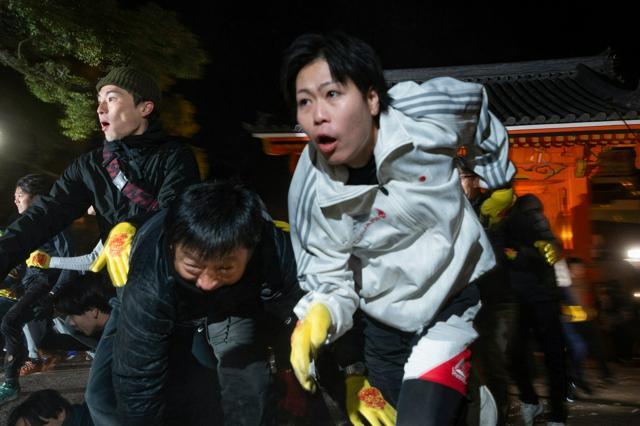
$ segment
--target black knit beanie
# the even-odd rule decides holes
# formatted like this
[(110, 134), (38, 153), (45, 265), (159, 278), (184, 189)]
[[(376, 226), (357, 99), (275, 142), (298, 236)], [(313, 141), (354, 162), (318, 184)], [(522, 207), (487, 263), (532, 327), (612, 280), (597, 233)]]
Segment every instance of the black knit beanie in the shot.
[(147, 73), (131, 67), (119, 67), (111, 70), (106, 76), (99, 80), (95, 88), (99, 92), (101, 88), (107, 85), (114, 85), (124, 89), (131, 93), (134, 97), (138, 97), (143, 101), (151, 101), (158, 106), (161, 98), (161, 91), (155, 80)]

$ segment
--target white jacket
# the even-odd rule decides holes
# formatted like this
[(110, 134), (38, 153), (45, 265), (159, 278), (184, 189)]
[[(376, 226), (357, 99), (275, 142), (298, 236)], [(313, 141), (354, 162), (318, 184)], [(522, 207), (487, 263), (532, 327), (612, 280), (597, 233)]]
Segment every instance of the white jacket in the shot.
[(411, 82), (397, 84), (388, 92), (394, 100), (387, 113), (382, 114), (374, 152), (379, 185), (345, 185), (349, 173), (344, 166), (330, 167), (311, 143), (305, 148), (297, 166), (289, 192), (289, 220), (301, 287), (309, 293), (296, 304), (295, 312), (301, 320), (312, 303), (322, 303), (330, 310), (333, 325), (329, 340), (334, 340), (352, 327), (352, 317), (357, 308), (381, 322), (403, 331), (417, 332), (435, 315), (446, 299), (493, 267), (495, 261), (490, 244), (474, 212), (464, 196), (454, 162), (459, 147), (466, 146), (469, 163), (489, 188), (501, 186), (511, 181), (515, 169), (508, 159), (508, 139), (505, 128), (489, 111), (486, 93), (481, 85), (463, 82), (450, 78), (436, 78), (421, 85)]

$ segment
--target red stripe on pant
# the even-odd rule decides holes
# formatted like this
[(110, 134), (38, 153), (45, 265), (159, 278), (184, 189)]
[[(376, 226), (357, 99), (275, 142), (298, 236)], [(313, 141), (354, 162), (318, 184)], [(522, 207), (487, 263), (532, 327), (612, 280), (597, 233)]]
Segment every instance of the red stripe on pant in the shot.
[(421, 380), (435, 382), (451, 388), (466, 396), (467, 392), (467, 383), (471, 366), (470, 361), (471, 351), (467, 348), (462, 352), (445, 362), (423, 374), (418, 378)]

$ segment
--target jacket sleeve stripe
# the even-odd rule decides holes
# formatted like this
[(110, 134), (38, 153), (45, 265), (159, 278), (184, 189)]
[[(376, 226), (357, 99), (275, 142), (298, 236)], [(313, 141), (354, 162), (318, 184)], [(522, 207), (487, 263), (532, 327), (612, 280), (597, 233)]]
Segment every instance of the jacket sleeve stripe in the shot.
[(306, 177), (305, 181), (303, 184), (298, 211), (296, 212), (298, 228), (298, 235), (302, 251), (300, 252), (299, 269), (300, 272), (304, 271), (311, 259), (311, 257), (307, 250), (309, 236), (311, 229), (313, 202), (315, 191), (315, 185), (316, 177), (314, 173), (309, 173)]
[(472, 106), (480, 107), (481, 103), (481, 98), (477, 97), (466, 97), (459, 100), (447, 99), (419, 99), (418, 102), (394, 102), (392, 106), (403, 111), (412, 109), (423, 106), (427, 107), (434, 106), (448, 106), (452, 105), (461, 106), (474, 105)]
[(404, 114), (410, 117), (415, 118), (420, 118), (424, 117), (428, 115), (438, 115), (436, 114), (445, 115), (447, 114), (452, 115), (457, 115), (462, 113), (473, 114), (477, 114), (481, 107), (477, 107), (471, 107), (449, 108), (428, 108), (415, 111), (403, 111)]
[(453, 102), (454, 99), (464, 103), (475, 102), (481, 102), (482, 100), (481, 94), (476, 90), (472, 90), (468, 91), (462, 91), (454, 93), (450, 93), (435, 91), (431, 91), (411, 96), (396, 98), (393, 99), (392, 104), (393, 107), (399, 109), (406, 104), (417, 103), (413, 101), (419, 101), (419, 102), (428, 100), (430, 101)]
[(302, 246), (306, 248), (308, 244), (309, 236), (311, 230), (313, 203), (315, 192), (315, 175), (309, 180), (309, 184), (304, 188), (305, 192), (303, 192), (303, 201), (301, 205), (302, 213), (305, 217), (301, 222), (305, 224), (305, 229), (301, 229), (301, 242)]
[(450, 94), (438, 92), (428, 92), (420, 95), (397, 99), (392, 102), (393, 107), (412, 117), (417, 117), (428, 114), (455, 114), (462, 111), (479, 111), (482, 104), (482, 100), (481, 93), (474, 91), (464, 91), (466, 92), (455, 94)]
[(484, 187), (491, 188), (499, 187), (509, 183), (515, 173), (515, 169), (508, 157), (508, 149), (509, 145), (508, 136), (506, 130), (497, 118), (488, 110), (488, 99), (486, 95), (486, 90), (482, 90), (483, 99), (482, 106), (478, 118), (476, 133), (473, 144), (480, 149), (472, 149), (471, 156), (471, 164), (475, 173), (481, 176)]

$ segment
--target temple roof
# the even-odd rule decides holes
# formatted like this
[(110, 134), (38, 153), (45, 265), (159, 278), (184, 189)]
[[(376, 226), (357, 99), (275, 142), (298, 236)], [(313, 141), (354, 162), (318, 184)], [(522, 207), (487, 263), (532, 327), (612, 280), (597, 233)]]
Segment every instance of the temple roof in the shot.
[(485, 85), (488, 93), (491, 111), (507, 126), (560, 123), (586, 122), (637, 119), (640, 114), (640, 88), (633, 90), (624, 89), (616, 79), (614, 57), (607, 51), (599, 55), (588, 57), (509, 63), (430, 68), (389, 70), (385, 72), (385, 78), (390, 85), (403, 81), (411, 80), (421, 82), (437, 77), (448, 76)]

